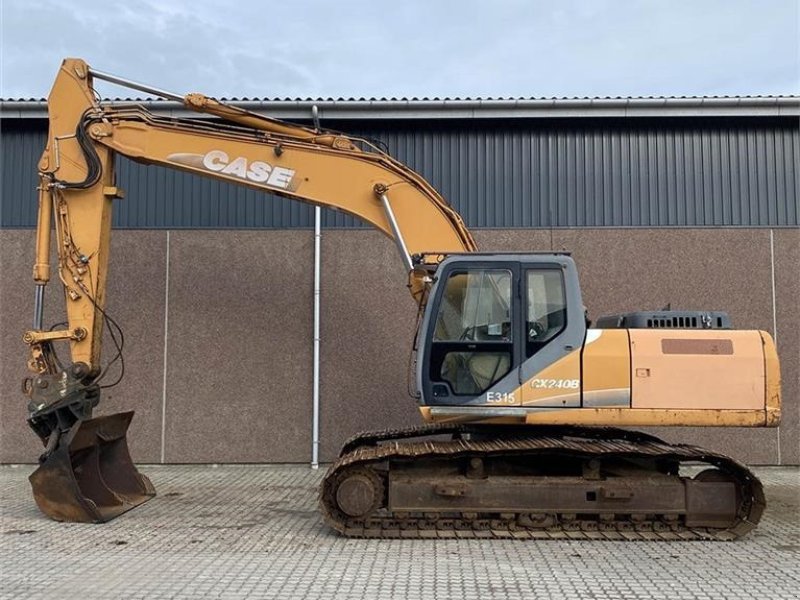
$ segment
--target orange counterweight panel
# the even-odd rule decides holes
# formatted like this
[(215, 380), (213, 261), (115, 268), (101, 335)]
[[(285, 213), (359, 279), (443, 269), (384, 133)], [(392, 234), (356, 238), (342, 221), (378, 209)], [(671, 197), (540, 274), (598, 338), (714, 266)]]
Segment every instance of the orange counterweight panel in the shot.
[(759, 331), (707, 330), (677, 330), (631, 329), (629, 333), (631, 342), (633, 408), (730, 410), (745, 409), (765, 409), (765, 359), (762, 339)]

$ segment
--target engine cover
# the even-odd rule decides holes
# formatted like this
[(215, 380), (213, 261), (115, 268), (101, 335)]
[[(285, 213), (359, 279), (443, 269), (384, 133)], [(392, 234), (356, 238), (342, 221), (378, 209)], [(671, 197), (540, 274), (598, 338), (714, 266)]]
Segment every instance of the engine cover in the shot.
[(665, 311), (640, 311), (608, 316), (603, 316), (598, 319), (595, 326), (600, 329), (616, 329), (620, 328), (633, 329), (665, 328), (672, 329), (732, 329), (730, 317), (726, 312), (716, 311), (679, 311), (667, 310)]

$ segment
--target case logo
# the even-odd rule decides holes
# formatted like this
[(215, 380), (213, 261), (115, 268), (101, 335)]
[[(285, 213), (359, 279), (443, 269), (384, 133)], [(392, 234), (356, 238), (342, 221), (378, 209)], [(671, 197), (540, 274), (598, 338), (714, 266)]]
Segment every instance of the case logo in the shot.
[(245, 157), (241, 156), (231, 159), (227, 153), (221, 150), (212, 150), (203, 155), (191, 153), (177, 153), (169, 155), (167, 159), (172, 162), (230, 176), (276, 188), (291, 191), (297, 187), (293, 183), (295, 170), (279, 166), (275, 166), (260, 160), (249, 160)]

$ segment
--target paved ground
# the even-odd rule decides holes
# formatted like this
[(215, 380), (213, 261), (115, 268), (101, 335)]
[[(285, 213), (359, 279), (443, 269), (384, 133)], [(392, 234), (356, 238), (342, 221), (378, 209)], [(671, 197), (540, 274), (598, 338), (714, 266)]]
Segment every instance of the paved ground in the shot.
[(800, 470), (796, 468), (758, 468), (766, 486), (769, 508), (759, 528), (743, 540), (731, 543), (691, 542), (678, 543), (622, 542), (447, 540), (346, 540), (326, 529), (316, 512), (316, 486), (322, 473), (298, 466), (154, 466), (141, 469), (154, 481), (160, 496), (107, 525), (60, 524), (46, 520), (35, 508), (26, 479), (31, 466), (0, 467), (0, 598), (128, 599), (205, 598), (397, 598), (485, 600), (489, 598), (684, 599), (797, 599), (800, 588)]

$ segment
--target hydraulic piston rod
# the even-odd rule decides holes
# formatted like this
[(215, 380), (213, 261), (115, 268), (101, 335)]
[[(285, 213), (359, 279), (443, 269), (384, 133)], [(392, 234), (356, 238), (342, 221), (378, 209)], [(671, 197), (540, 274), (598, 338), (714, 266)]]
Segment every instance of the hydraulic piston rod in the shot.
[(378, 184), (375, 187), (375, 192), (378, 196), (382, 204), (388, 220), (396, 243), (405, 267), (409, 273), (413, 270), (413, 266), (411, 258), (401, 231), (398, 225), (395, 215), (393, 211), (386, 192), (385, 186)]
[(89, 72), (94, 78), (103, 80), (118, 85), (147, 93), (151, 93), (160, 97), (182, 102), (184, 101), (184, 95), (179, 94), (150, 86), (143, 84), (107, 73), (93, 69), (89, 69)]
[(37, 229), (36, 252), (36, 258), (33, 273), (33, 278), (36, 285), (35, 289), (33, 327), (34, 330), (41, 330), (43, 326), (44, 290), (50, 276), (50, 247), (52, 212), (53, 205), (51, 195), (47, 187), (47, 181), (43, 179), (40, 183), (39, 190), (39, 207)]

